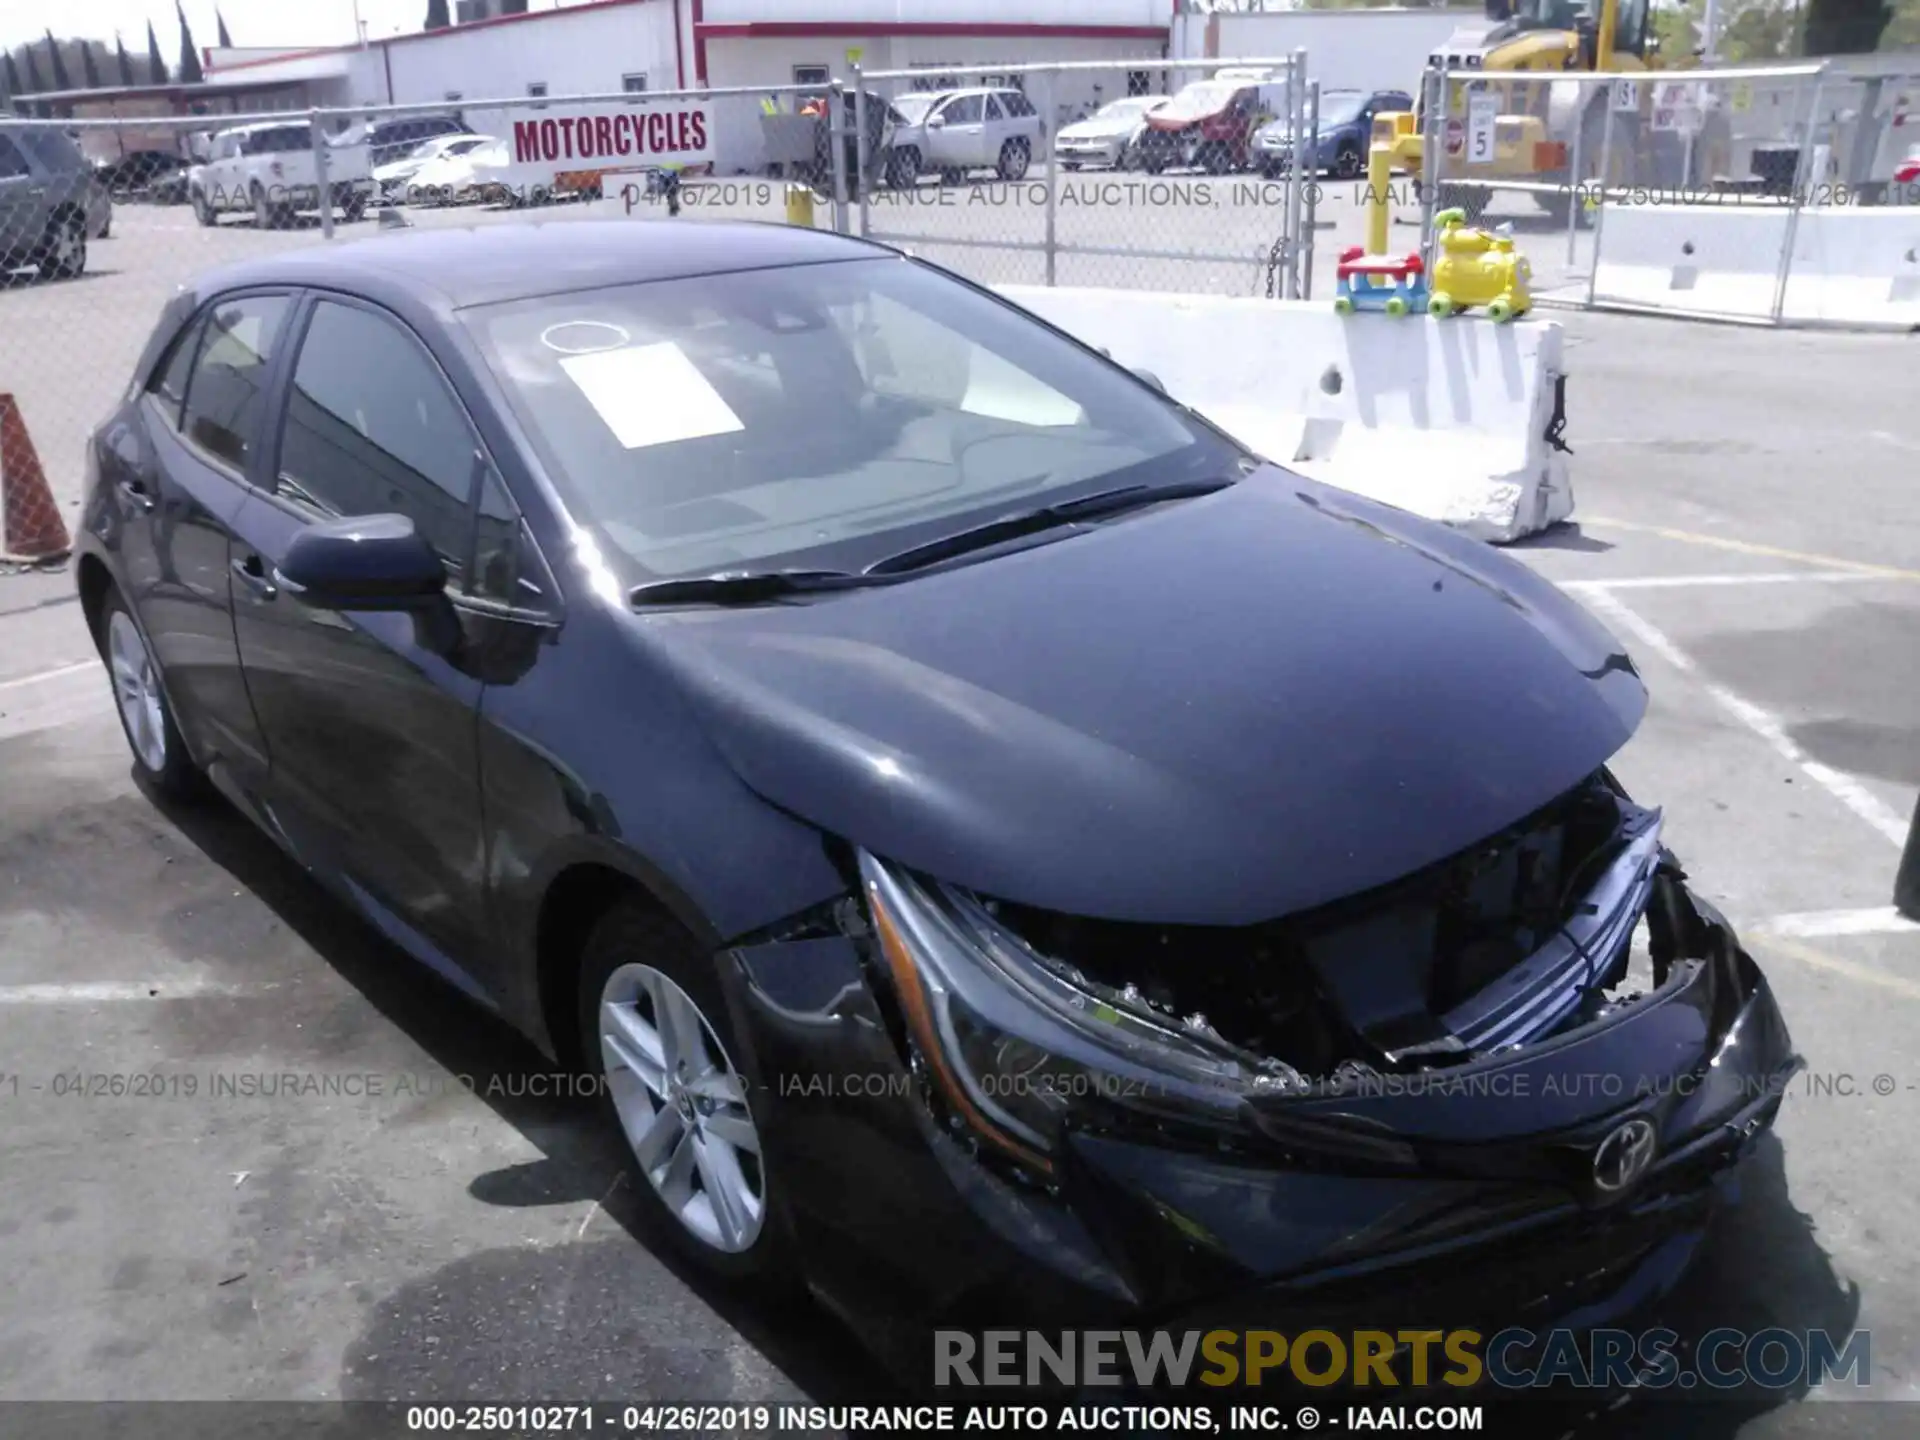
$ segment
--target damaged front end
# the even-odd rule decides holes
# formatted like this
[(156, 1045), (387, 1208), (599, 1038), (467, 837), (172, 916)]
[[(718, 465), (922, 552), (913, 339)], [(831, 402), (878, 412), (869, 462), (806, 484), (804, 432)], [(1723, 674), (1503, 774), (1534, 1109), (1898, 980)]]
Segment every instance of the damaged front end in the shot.
[[(975, 1206), (1024, 1208), (1026, 1219), (999, 1232), (1042, 1234), (1022, 1190), (1078, 1216), (1072, 1234), (1096, 1233), (1120, 1291), (1141, 1304), (1171, 1303), (1233, 1278), (1309, 1279), (1570, 1220), (1582, 1236), (1607, 1219), (1696, 1201), (1770, 1122), (1798, 1061), (1764, 980), (1722, 916), (1693, 896), (1660, 839), (1661, 815), (1634, 805), (1604, 771), (1498, 836), (1395, 885), (1299, 915), (1240, 929), (1172, 928), (1074, 918), (976, 895), (860, 855), (863, 911), (850, 911), (897, 1043), (920, 1078), (924, 1112), (943, 1146), (957, 1138), (982, 1173)], [(1153, 1280), (1140, 1234), (1099, 1211), (1151, 1216), (1195, 1263), (1172, 1285)], [(1033, 1256), (1049, 1264), (1070, 1249), (1060, 1231)]]

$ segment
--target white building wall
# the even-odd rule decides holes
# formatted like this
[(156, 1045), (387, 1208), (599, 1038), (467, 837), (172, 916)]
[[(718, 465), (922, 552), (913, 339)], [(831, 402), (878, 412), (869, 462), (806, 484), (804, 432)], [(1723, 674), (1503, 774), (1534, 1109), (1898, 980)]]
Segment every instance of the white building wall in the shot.
[(763, 22), (787, 20), (829, 23), (844, 20), (856, 29), (863, 24), (937, 23), (1151, 26), (1166, 28), (1173, 11), (1172, 0), (803, 0), (704, 0), (704, 21), (710, 24)]
[(1326, 89), (1390, 89), (1416, 91), (1428, 56), (1462, 25), (1484, 19), (1479, 9), (1407, 9), (1403, 10), (1304, 10), (1180, 17), (1175, 43), (1203, 48), (1182, 53), (1238, 57), (1278, 58), (1303, 47), (1308, 53), (1309, 74)]
[(387, 42), (394, 103), (437, 102), (456, 92), (466, 101), (526, 96), (530, 84), (544, 83), (550, 95), (620, 92), (623, 74), (645, 73), (650, 89), (665, 90), (676, 87), (674, 0), (647, 0), (641, 3), (541, 14), (537, 18), (451, 29), (421, 38)]

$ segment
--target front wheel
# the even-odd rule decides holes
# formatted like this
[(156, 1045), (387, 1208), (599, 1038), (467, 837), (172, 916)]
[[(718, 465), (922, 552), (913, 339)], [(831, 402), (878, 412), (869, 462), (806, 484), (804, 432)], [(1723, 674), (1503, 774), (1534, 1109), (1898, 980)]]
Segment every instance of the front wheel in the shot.
[(343, 198), (342, 209), (345, 220), (349, 223), (359, 222), (366, 215), (367, 197), (359, 192), (350, 192)]
[(1004, 143), (999, 154), (996, 166), (997, 175), (1003, 182), (1015, 183), (1024, 178), (1030, 164), (1030, 147), (1025, 139), (1012, 139)]
[(1233, 168), (1233, 158), (1230, 148), (1223, 142), (1211, 142), (1202, 150), (1201, 163), (1208, 174), (1219, 175), (1227, 173)]
[(43, 242), (39, 265), (43, 279), (76, 278), (85, 272), (87, 260), (87, 239), (85, 218), (77, 215), (55, 217)]
[(1384, 306), (1385, 313), (1390, 316), (1399, 317), (1407, 314), (1409, 309), (1406, 298), (1396, 295), (1386, 299)]
[(1334, 308), (1336, 313), (1343, 316), (1352, 314), (1355, 308), (1354, 303), (1348, 295), (1338, 295), (1334, 301)]
[(1336, 156), (1332, 169), (1336, 178), (1351, 180), (1359, 177), (1364, 169), (1364, 163), (1359, 147), (1352, 145), (1341, 146)]
[(1434, 292), (1429, 299), (1427, 308), (1430, 315), (1439, 318), (1445, 318), (1455, 313), (1457, 307), (1451, 296), (1445, 292)]
[(117, 709), (139, 776), (157, 792), (178, 799), (194, 798), (205, 791), (204, 777), (188, 755), (163, 687), (160, 671), (122, 597), (112, 591), (101, 615), (98, 643), (109, 668)]
[(727, 1277), (777, 1281), (791, 1275), (791, 1248), (774, 1181), (764, 1158), (765, 1108), (738, 1062), (745, 1053), (734, 1031), (712, 958), (673, 919), (636, 898), (617, 902), (594, 928), (584, 948), (580, 981), (579, 1033), (582, 1056), (597, 1076), (643, 1180), (642, 1201), (680, 1249), (709, 1271)]
[(1511, 302), (1504, 298), (1496, 298), (1488, 304), (1487, 309), (1488, 318), (1495, 323), (1505, 323), (1513, 319), (1515, 314), (1514, 308)]
[(212, 227), (216, 225), (218, 217), (204, 191), (197, 189), (191, 192), (191, 203), (196, 222), (203, 227)]

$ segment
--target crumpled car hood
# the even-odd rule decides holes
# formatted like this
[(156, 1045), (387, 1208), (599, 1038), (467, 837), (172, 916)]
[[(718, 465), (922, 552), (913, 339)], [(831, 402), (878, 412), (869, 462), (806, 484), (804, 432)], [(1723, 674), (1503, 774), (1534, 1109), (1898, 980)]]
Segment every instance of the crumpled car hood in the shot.
[(1389, 882), (1490, 836), (1581, 781), (1623, 745), (1645, 712), (1645, 690), (1618, 643), (1573, 602), (1516, 561), (1428, 522), (1269, 467), (1222, 493), (1127, 517), (1078, 535), (902, 583), (786, 605), (637, 615), (644, 639), (678, 675), (713, 741), (744, 782), (785, 811), (892, 860), (992, 896), (1093, 918), (1237, 926), (1274, 918)]

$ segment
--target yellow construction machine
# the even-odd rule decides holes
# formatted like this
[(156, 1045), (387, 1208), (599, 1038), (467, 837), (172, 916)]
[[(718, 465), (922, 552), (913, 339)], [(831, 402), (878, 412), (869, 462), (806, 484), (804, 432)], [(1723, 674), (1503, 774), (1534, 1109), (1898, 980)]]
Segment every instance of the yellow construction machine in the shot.
[[(1533, 193), (1540, 206), (1564, 221), (1580, 186), (1600, 180), (1604, 155), (1609, 186), (1684, 186), (1722, 160), (1719, 149), (1679, 129), (1655, 128), (1653, 83), (1580, 84), (1574, 76), (1613, 72), (1627, 79), (1648, 71), (1692, 63), (1693, 56), (1661, 58), (1649, 29), (1650, 0), (1485, 0), (1485, 21), (1461, 27), (1432, 58), (1450, 72), (1483, 71), (1486, 79), (1450, 79), (1439, 130), (1443, 148), (1438, 203), (1477, 218), (1491, 193), (1474, 181), (1530, 180), (1548, 187)], [(1423, 113), (1377, 115), (1373, 139), (1393, 146), (1395, 171), (1422, 174)], [(1469, 145), (1469, 94), (1492, 92), (1497, 102), (1490, 146), (1484, 133)]]

